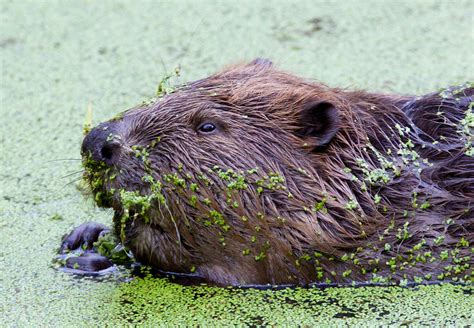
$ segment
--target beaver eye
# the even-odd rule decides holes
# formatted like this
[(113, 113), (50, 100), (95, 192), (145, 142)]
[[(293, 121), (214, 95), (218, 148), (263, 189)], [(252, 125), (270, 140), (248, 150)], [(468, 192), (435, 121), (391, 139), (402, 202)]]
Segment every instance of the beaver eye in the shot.
[(216, 127), (213, 123), (204, 123), (200, 125), (198, 129), (201, 132), (206, 133), (210, 133), (214, 131), (215, 131)]

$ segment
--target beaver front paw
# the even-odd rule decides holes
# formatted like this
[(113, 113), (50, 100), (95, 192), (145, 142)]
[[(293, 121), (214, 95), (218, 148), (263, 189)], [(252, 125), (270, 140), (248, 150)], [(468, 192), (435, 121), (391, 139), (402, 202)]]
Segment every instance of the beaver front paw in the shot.
[(93, 222), (87, 222), (77, 227), (70, 233), (63, 237), (60, 249), (58, 259), (62, 264), (64, 271), (80, 274), (93, 275), (98, 274), (112, 267), (113, 265), (112, 261), (106, 257), (98, 253), (94, 247), (94, 243), (111, 231), (110, 229), (104, 225)]
[(113, 266), (113, 263), (107, 258), (97, 253), (90, 252), (92, 253), (86, 253), (80, 256), (76, 256), (67, 258), (65, 264), (65, 268), (71, 269), (73, 270), (66, 270), (73, 273), (86, 274), (90, 274), (99, 273), (99, 271), (105, 270)]
[(93, 243), (97, 241), (100, 237), (110, 232), (109, 228), (102, 224), (94, 222), (87, 222), (82, 224), (76, 228), (69, 234), (63, 237), (62, 242), (60, 249), (60, 253), (63, 254), (71, 250), (74, 250), (78, 248), (82, 248), (83, 250), (92, 249)]

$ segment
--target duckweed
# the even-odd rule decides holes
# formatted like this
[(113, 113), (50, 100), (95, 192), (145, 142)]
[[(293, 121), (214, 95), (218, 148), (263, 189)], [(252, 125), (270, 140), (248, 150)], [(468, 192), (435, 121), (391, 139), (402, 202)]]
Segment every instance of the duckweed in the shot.
[[(5, 296), (0, 300), (4, 326), (60, 325), (65, 326), (261, 326), (343, 326), (348, 325), (371, 326), (413, 325), (438, 326), (472, 325), (473, 289), (465, 286), (423, 286), (412, 289), (373, 288), (310, 290), (298, 289), (279, 291), (235, 290), (229, 291), (218, 288), (179, 286), (167, 280), (137, 279), (130, 284), (76, 278), (51, 270), (48, 264), (60, 237), (73, 226), (92, 219), (110, 224), (110, 211), (102, 211), (83, 201), (75, 190), (58, 179), (58, 169), (71, 166), (45, 162), (38, 166), (38, 154), (44, 154), (46, 160), (78, 156), (81, 127), (76, 130), (74, 122), (82, 121), (83, 111), (74, 109), (91, 99), (99, 117), (111, 116), (143, 91), (143, 86), (152, 83), (159, 66), (158, 53), (167, 62), (178, 61), (180, 48), (185, 53), (183, 65), (193, 67), (192, 76), (201, 76), (215, 67), (217, 61), (235, 56), (237, 48), (242, 53), (273, 51), (273, 58), (287, 58), (285, 65), (332, 84), (350, 84), (356, 79), (358, 86), (400, 90), (405, 93), (429, 91), (433, 86), (463, 78), (467, 71), (472, 77), (472, 66), (458, 58), (468, 58), (471, 52), (469, 16), (458, 14), (470, 10), (472, 2), (426, 4), (419, 2), (377, 5), (363, 5), (348, 1), (315, 8), (312, 2), (268, 7), (264, 2), (248, 8), (237, 3), (222, 4), (223, 22), (206, 15), (216, 8), (206, 3), (141, 3), (140, 15), (129, 15), (123, 23), (123, 12), (137, 13), (134, 3), (97, 2), (77, 3), (49, 2), (47, 6), (39, 2), (8, 1), (2, 8), (7, 18), (1, 21), (5, 37), (0, 47), (5, 60), (2, 115), (6, 121), (4, 133), (11, 142), (4, 143), (3, 171), (1, 211), (3, 277), (0, 288)], [(384, 45), (389, 61), (394, 58), (408, 59), (401, 70), (387, 70), (385, 66), (375, 64), (367, 80), (367, 60), (344, 61), (345, 54), (372, 56), (374, 46), (380, 48), (379, 33), (394, 32)], [(291, 35), (292, 20), (301, 25), (315, 14), (323, 18), (322, 34), (318, 34), (318, 48), (302, 46), (310, 39), (303, 37), (285, 40), (278, 35), (283, 29)], [(232, 42), (222, 48), (219, 39), (228, 40), (228, 33), (255, 29), (256, 23), (263, 33), (253, 33), (247, 43)], [(397, 21), (414, 18), (415, 30), (426, 30), (421, 34), (412, 32), (407, 40), (403, 25), (397, 28)], [(188, 22), (203, 14), (204, 20), (192, 34)], [(335, 56), (326, 56), (334, 47), (334, 37), (345, 51), (337, 51)], [(183, 47), (162, 46), (172, 40), (180, 41), (183, 37), (191, 42), (180, 43)], [(240, 23), (220, 30), (218, 24), (235, 19)], [(417, 79), (406, 78), (413, 68), (421, 73)], [(60, 213), (65, 220), (49, 221), (52, 213)], [(350, 63), (352, 76), (345, 74), (347, 67), (333, 63)], [(275, 20), (282, 10), (290, 12), (281, 21)], [(169, 20), (156, 19), (156, 12), (165, 13)], [(39, 103), (35, 110), (17, 110)], [(366, 28), (368, 22), (386, 30)], [(324, 22), (336, 22), (327, 32)], [(39, 197), (41, 201), (27, 204), (27, 200)], [(257, 15), (265, 5), (267, 15)], [(424, 56), (434, 48), (436, 56)], [(186, 58), (203, 59), (193, 64)], [(33, 173), (31, 177), (22, 177), (26, 171)], [(332, 67), (325, 72), (317, 67)], [(321, 65), (312, 65), (316, 57)], [(345, 33), (361, 30), (365, 33)], [(55, 56), (43, 56), (52, 51)], [(437, 76), (434, 66), (442, 73)], [(454, 48), (458, 54), (451, 57)]]
[(474, 102), (470, 102), (468, 110), (465, 113), (465, 117), (459, 122), (462, 128), (460, 132), (465, 139), (465, 154), (469, 156), (474, 156), (474, 131), (473, 133), (474, 125)]
[[(99, 313), (105, 312), (103, 320), (111, 322), (127, 319), (130, 324), (144, 324), (148, 326), (159, 326), (174, 323), (190, 326), (231, 326), (251, 325), (264, 326), (271, 325), (292, 326), (296, 323), (303, 326), (328, 325), (389, 325), (406, 322), (408, 325), (416, 317), (416, 322), (428, 325), (466, 323), (473, 320), (471, 309), (474, 305), (473, 290), (472, 286), (457, 286), (449, 285), (419, 286), (415, 288), (388, 287), (330, 288), (323, 289), (315, 288), (294, 288), (258, 290), (254, 289), (222, 288), (203, 286), (186, 287), (171, 282), (167, 279), (159, 279), (151, 277), (145, 277), (118, 286), (99, 309)], [(433, 299), (445, 300), (451, 307), (441, 307)]]
[(172, 79), (180, 76), (180, 67), (176, 67), (174, 71), (165, 75), (158, 84), (156, 92), (156, 96), (159, 98), (172, 93), (176, 91), (176, 87), (173, 86), (171, 82)]

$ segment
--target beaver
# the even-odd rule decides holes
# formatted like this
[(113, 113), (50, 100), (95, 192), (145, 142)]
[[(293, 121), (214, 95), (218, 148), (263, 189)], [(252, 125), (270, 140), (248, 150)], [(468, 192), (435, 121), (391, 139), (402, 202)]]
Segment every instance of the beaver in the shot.
[[(469, 83), (423, 96), (394, 95), (332, 88), (320, 83), (297, 77), (277, 69), (267, 59), (257, 59), (251, 62), (229, 67), (209, 77), (166, 90), (156, 99), (126, 111), (109, 121), (98, 125), (87, 134), (82, 145), (84, 176), (99, 206), (114, 208), (113, 232), (141, 263), (164, 271), (193, 276), (218, 285), (290, 284), (305, 285), (312, 283), (344, 284), (363, 283), (427, 283), (435, 281), (473, 282), (472, 262), (474, 227), (474, 123), (473, 106), (474, 84)], [(89, 247), (107, 227), (89, 222), (78, 227), (63, 240), (62, 251), (80, 246)]]

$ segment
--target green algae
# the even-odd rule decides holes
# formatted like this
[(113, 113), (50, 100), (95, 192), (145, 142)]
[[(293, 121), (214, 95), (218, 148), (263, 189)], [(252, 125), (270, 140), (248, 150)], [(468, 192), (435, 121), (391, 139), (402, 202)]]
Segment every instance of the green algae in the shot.
[(460, 122), (462, 126), (461, 134), (465, 139), (465, 151), (466, 155), (474, 157), (474, 113), (473, 109), (474, 105), (474, 102), (470, 102), (469, 109), (466, 111), (465, 116)]
[(90, 103), (87, 107), (86, 116), (83, 127), (83, 134), (86, 135), (90, 132), (93, 126), (93, 113), (92, 106)]
[[(165, 280), (139, 279), (129, 284), (118, 284), (114, 281), (72, 277), (51, 268), (51, 260), (55, 255), (62, 235), (73, 227), (90, 220), (110, 224), (112, 212), (95, 208), (91, 200), (84, 200), (69, 179), (60, 178), (80, 169), (73, 161), (54, 161), (58, 159), (79, 159), (85, 108), (94, 107), (95, 123), (105, 120), (154, 92), (164, 72), (160, 57), (171, 67), (181, 64), (183, 80), (188, 81), (203, 77), (228, 63), (260, 56), (270, 57), (278, 66), (302, 76), (316, 78), (333, 86), (353, 87), (392, 92), (421, 94), (474, 77), (472, 63), (472, 1), (446, 2), (424, 1), (316, 3), (312, 1), (280, 2), (276, 5), (259, 2), (220, 3), (183, 1), (166, 3), (110, 1), (42, 2), (4, 0), (1, 4), (1, 52), (0, 111), (3, 125), (0, 131), (0, 183), (0, 294), (0, 314), (3, 326), (27, 327), (34, 326), (151, 326), (256, 324), (301, 325), (429, 325), (433, 326), (472, 325), (472, 286), (421, 286), (415, 289), (401, 288), (360, 288), (354, 289), (262, 291), (179, 286)], [(57, 213), (63, 220), (50, 220)], [(326, 204), (316, 205), (323, 212)], [(313, 21), (321, 22), (313, 29)], [(210, 182), (203, 174), (202, 181)]]
[(125, 247), (123, 247), (114, 235), (110, 233), (108, 233), (98, 239), (93, 245), (97, 252), (111, 260), (114, 264), (119, 265), (128, 265), (133, 263), (134, 259)]
[[(323, 290), (316, 288), (290, 288), (278, 290), (270, 289), (265, 290), (226, 288), (199, 286), (185, 287), (162, 279), (150, 278), (136, 279), (129, 283), (120, 285), (115, 291), (106, 304), (107, 318), (112, 321), (119, 317), (127, 318), (129, 324), (143, 324), (147, 326), (166, 325), (171, 322), (183, 325), (220, 326), (239, 325), (292, 326), (297, 323), (302, 326), (327, 325), (357, 325), (366, 326), (370, 324), (384, 325), (416, 323), (425, 325), (452, 324), (463, 322), (473, 322), (472, 309), (474, 305), (473, 288), (468, 286), (439, 285), (431, 286), (419, 286), (415, 288), (387, 287), (329, 288)], [(450, 304), (442, 310), (433, 301), (433, 297), (443, 304)]]
[(173, 93), (176, 89), (176, 88), (171, 81), (175, 78), (180, 76), (180, 67), (178, 67), (171, 73), (165, 74), (165, 75), (160, 81), (157, 88), (156, 93), (156, 98), (160, 98), (168, 94)]

